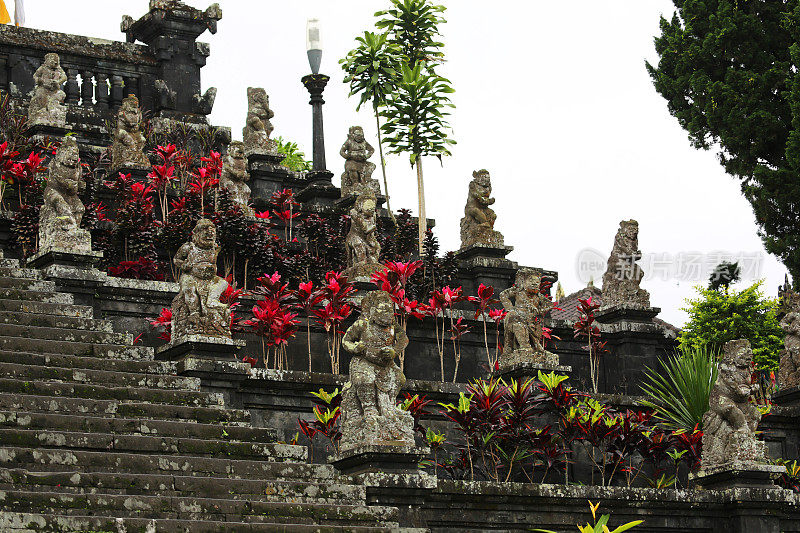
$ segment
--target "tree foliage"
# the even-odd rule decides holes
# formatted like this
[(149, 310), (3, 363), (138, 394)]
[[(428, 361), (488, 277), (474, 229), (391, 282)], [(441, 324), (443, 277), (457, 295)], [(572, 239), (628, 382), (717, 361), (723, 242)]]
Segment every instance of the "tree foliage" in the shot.
[(719, 291), (698, 287), (699, 298), (686, 301), (690, 305), (683, 310), (689, 313), (690, 318), (679, 339), (682, 350), (690, 350), (705, 346), (712, 351), (720, 351), (726, 342), (737, 339), (746, 339), (750, 341), (757, 367), (763, 370), (776, 369), (778, 364), (778, 353), (783, 347), (783, 334), (777, 317), (778, 303), (775, 299), (765, 298), (760, 288), (762, 282), (758, 282), (740, 291), (733, 289)]
[(741, 179), (742, 192), (752, 205), (765, 248), (783, 261), (795, 279), (800, 279), (800, 233), (796, 232), (800, 221), (800, 75), (797, 68), (800, 58), (800, 2), (796, 0), (673, 0), (677, 9), (670, 21), (662, 17), (660, 36), (655, 39), (656, 50), (660, 58), (657, 66), (646, 64), (656, 89), (667, 101), (670, 113), (677, 118), (695, 147), (706, 149), (718, 146), (720, 162), (728, 173)]

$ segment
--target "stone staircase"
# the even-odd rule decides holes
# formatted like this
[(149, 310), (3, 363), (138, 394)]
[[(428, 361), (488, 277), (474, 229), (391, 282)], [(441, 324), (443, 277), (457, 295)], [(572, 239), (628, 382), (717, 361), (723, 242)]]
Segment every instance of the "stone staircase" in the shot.
[(412, 531), (399, 529), (397, 508), (366, 505), (366, 489), (327, 465), (308, 464), (305, 447), (276, 443), (272, 430), (251, 427), (249, 412), (225, 408), (221, 395), (200, 391), (200, 379), (177, 376), (174, 363), (155, 361), (150, 348), (132, 346), (132, 335), (114, 333), (109, 322), (94, 319), (91, 307), (75, 305), (71, 294), (61, 293), (36, 270), (21, 268), (16, 260), (0, 259), (0, 531), (5, 532), (228, 532)]

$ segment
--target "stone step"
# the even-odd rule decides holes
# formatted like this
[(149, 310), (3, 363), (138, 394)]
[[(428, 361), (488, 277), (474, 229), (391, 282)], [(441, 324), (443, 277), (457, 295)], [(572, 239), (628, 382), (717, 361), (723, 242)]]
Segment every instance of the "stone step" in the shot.
[(10, 379), (0, 378), (0, 393), (36, 395), (101, 400), (108, 400), (142, 402), (158, 404), (167, 404), (194, 407), (224, 407), (224, 400), (221, 394), (195, 391), (180, 391), (165, 389), (157, 389), (122, 387), (110, 387), (92, 384), (25, 381)]
[(113, 333), (113, 325), (110, 321), (50, 314), (36, 314), (28, 312), (15, 312), (6, 310), (0, 314), (0, 323), (17, 325), (22, 326), (34, 326), (50, 328), (67, 329), (73, 329), (91, 331)]
[(237, 479), (285, 480), (312, 479), (318, 482), (335, 482), (342, 477), (331, 465), (289, 461), (282, 462), (248, 459), (233, 459), (226, 457), (208, 457), (173, 455), (159, 455), (106, 451), (70, 450), (7, 446), (0, 448), (0, 466), (8, 468), (24, 468), (31, 471), (72, 471), (143, 474), (169, 474), (202, 477), (221, 477)]
[(24, 268), (19, 266), (19, 262), (16, 259), (11, 261), (17, 261), (16, 263), (8, 263), (0, 265), (0, 277), (8, 277), (26, 279), (43, 279), (42, 273), (38, 269)]
[(380, 525), (397, 528), (397, 508), (379, 506), (268, 502), (226, 499), (132, 495), (87, 494), (81, 495), (56, 492), (40, 492), (16, 490), (0, 491), (0, 507), (7, 512), (57, 514), (72, 516), (83, 516), (88, 508), (99, 515), (112, 515), (116, 517), (161, 518), (167, 515), (174, 519), (185, 520), (262, 522), (269, 523), (335, 525)]
[(12, 351), (0, 351), (0, 362), (22, 364), (32, 366), (40, 366), (92, 370), (104, 370), (114, 372), (123, 372), (156, 375), (177, 375), (177, 366), (175, 362), (167, 361), (134, 361), (96, 357)]
[(11, 277), (0, 277), (0, 288), (20, 289), (22, 290), (35, 291), (56, 292), (57, 290), (55, 283), (50, 281)]
[(117, 435), (145, 435), (155, 437), (163, 437), (220, 440), (228, 442), (240, 442), (263, 443), (277, 441), (277, 432), (272, 429), (197, 423), (117, 417), (111, 418), (24, 411), (14, 411), (0, 410), (0, 427), (36, 430), (52, 430), (101, 434), (105, 437)]
[(201, 382), (199, 378), (185, 377), (170, 375), (136, 373), (85, 369), (64, 368), (55, 366), (39, 366), (0, 362), (0, 374), (6, 379), (14, 379), (26, 381), (40, 381), (73, 382), (114, 387), (136, 387), (140, 388), (199, 391)]
[(31, 352), (38, 353), (83, 356), (100, 356), (128, 360), (154, 360), (154, 355), (152, 348), (140, 346), (128, 346), (116, 344), (83, 342), (19, 337), (0, 337), (0, 350)]
[(200, 456), (241, 458), (280, 461), (304, 461), (308, 458), (306, 447), (268, 442), (235, 442), (217, 439), (202, 439), (186, 437), (176, 437), (122, 434), (74, 432), (56, 429), (44, 430), (0, 427), (0, 446), (27, 447), (34, 447), (38, 446), (52, 448), (88, 450), (114, 450), (128, 453), (196, 455)]
[(133, 344), (133, 336), (129, 334), (101, 332), (28, 325), (0, 323), (0, 337), (23, 337), (29, 339), (57, 340), (59, 342), (73, 342), (102, 343), (129, 346)]
[(93, 319), (93, 311), (91, 307), (87, 306), (72, 305), (16, 300), (12, 299), (0, 298), (0, 312), (10, 311), (11, 312), (48, 315), (53, 315), (89, 319)]
[(98, 516), (71, 516), (47, 514), (0, 512), (0, 530), (5, 532), (32, 533), (46, 532), (79, 533), (95, 532), (100, 533), (140, 532), (147, 533), (318, 533), (421, 533), (429, 530), (400, 528), (389, 526), (362, 526), (270, 523), (266, 522), (237, 522), (169, 519), (127, 518), (117, 518)]
[(113, 400), (98, 400), (79, 398), (67, 398), (48, 396), (36, 396), (20, 394), (0, 394), (0, 410), (27, 411), (41, 413), (57, 413), (106, 417), (133, 418), (137, 417), (152, 420), (196, 422), (203, 424), (217, 424), (249, 426), (251, 418), (249, 411), (237, 409), (225, 409), (217, 407), (198, 407), (140, 402), (124, 402)]
[(57, 292), (42, 292), (34, 290), (26, 290), (11, 288), (0, 288), (0, 299), (5, 299), (27, 301), (36, 302), (65, 304), (70, 305), (74, 304), (74, 299), (73, 294)]
[(30, 491), (65, 492), (72, 494), (114, 494), (210, 498), (293, 503), (366, 504), (366, 486), (337, 482), (324, 482), (320, 483), (294, 480), (270, 480), (188, 476), (166, 474), (88, 473), (76, 470), (53, 472), (0, 468), (0, 491), (16, 489)]

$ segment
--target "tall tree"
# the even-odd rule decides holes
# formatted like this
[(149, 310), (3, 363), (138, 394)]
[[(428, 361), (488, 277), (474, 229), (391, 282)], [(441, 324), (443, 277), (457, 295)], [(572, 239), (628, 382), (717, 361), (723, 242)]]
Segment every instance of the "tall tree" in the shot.
[(381, 115), (387, 120), (381, 127), (390, 153), (408, 153), (411, 165), (416, 168), (419, 206), (419, 234), (418, 241), (420, 256), (423, 252), (425, 235), (427, 228), (422, 157), (433, 155), (440, 159), (445, 155), (451, 155), (448, 147), (456, 143), (449, 136), (451, 129), (447, 121), (448, 111), (453, 105), (447, 95), (454, 92), (448, 80), (436, 74), (435, 67), (444, 60), (443, 45), (439, 40), (440, 35), (439, 24), (446, 22), (441, 14), (446, 10), (444, 6), (432, 4), (429, 0), (391, 0), (392, 8), (375, 13), (379, 19), (375, 26), (387, 32), (389, 41), (400, 49), (400, 76), (395, 79), (395, 89), (386, 101), (386, 107), (381, 110)]
[(400, 59), (400, 49), (396, 44), (389, 42), (387, 33), (379, 34), (366, 31), (364, 35), (356, 38), (358, 45), (339, 61), (346, 75), (343, 81), (351, 86), (349, 96), (359, 95), (360, 98), (356, 110), (360, 110), (361, 106), (371, 102), (375, 116), (377, 131), (379, 152), (388, 212), (394, 221), (390, 200), (381, 133), (381, 127), (379, 109), (386, 104), (387, 98), (394, 90), (394, 84), (397, 77)]
[(654, 40), (659, 59), (658, 67), (646, 63), (656, 89), (667, 101), (669, 110), (687, 132), (695, 147), (706, 149), (719, 147), (719, 159), (726, 172), (740, 179), (743, 194), (752, 205), (763, 241), (767, 250), (780, 258), (796, 280), (800, 278), (800, 121), (800, 45), (800, 2), (796, 0), (673, 0), (676, 10), (671, 20), (661, 19), (661, 35)]

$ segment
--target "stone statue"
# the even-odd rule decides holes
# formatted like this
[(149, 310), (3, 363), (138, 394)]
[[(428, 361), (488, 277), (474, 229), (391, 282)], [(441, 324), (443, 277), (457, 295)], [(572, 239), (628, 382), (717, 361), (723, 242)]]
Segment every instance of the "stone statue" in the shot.
[(790, 289), (782, 293), (782, 305), (785, 313), (779, 324), (785, 333), (784, 343), (785, 347), (780, 353), (778, 380), (781, 389), (785, 389), (800, 386), (800, 294)]
[(388, 293), (381, 291), (371, 291), (362, 299), (362, 312), (360, 318), (348, 329), (343, 338), (342, 345), (346, 350), (353, 353), (349, 368), (350, 379), (343, 389), (341, 408), (341, 427), (342, 437), (340, 445), (342, 451), (365, 445), (391, 445), (414, 446), (413, 419), (409, 413), (396, 406), (396, 398), (406, 380), (394, 357), (408, 345), (408, 337), (396, 322), (393, 303)]
[(67, 96), (62, 89), (63, 84), (67, 81), (66, 73), (60, 65), (60, 57), (54, 53), (47, 53), (43, 63), (34, 74), (35, 89), (29, 105), (28, 116), (28, 126), (43, 125), (64, 128), (66, 124), (66, 106), (62, 104)]
[(181, 288), (172, 303), (173, 318), (172, 323), (172, 341), (191, 335), (231, 338), (230, 324), (231, 314), (230, 306), (220, 301), (221, 296), (228, 286), (227, 281), (217, 275), (217, 256), (220, 250), (216, 242), (216, 227), (209, 219), (201, 219), (193, 229), (191, 241), (186, 243), (179, 249), (174, 258), (174, 264), (180, 272), (179, 283)]
[(146, 141), (141, 129), (143, 118), (138, 99), (135, 95), (129, 95), (123, 101), (117, 115), (117, 123), (113, 134), (112, 155), (112, 169), (127, 168), (150, 168), (150, 162), (144, 151)]
[(545, 350), (543, 343), (543, 316), (553, 308), (552, 302), (540, 292), (541, 275), (536, 269), (522, 268), (517, 271), (514, 285), (500, 293), (500, 301), (508, 313), (504, 321), (504, 344), (500, 362), (501, 368), (521, 363), (540, 363), (548, 365), (558, 365), (558, 356)]
[(489, 206), (495, 203), (495, 199), (491, 197), (492, 190), (489, 172), (485, 169), (473, 172), (473, 179), (470, 183), (467, 202), (465, 208), (465, 215), (461, 220), (461, 249), (474, 245), (495, 248), (504, 246), (504, 238), (502, 234), (494, 229), (496, 214)]
[(744, 338), (727, 342), (724, 346), (723, 353), (719, 362), (718, 378), (710, 394), (709, 409), (703, 417), (702, 458), (702, 468), (705, 470), (733, 463), (766, 463), (766, 444), (756, 439), (755, 432), (761, 417), (761, 413), (756, 405), (750, 402), (750, 396), (752, 392), (751, 375), (752, 350), (749, 341)]
[(242, 210), (245, 214), (252, 214), (252, 208), (249, 206), (251, 194), (251, 189), (246, 183), (249, 179), (249, 174), (247, 168), (247, 160), (245, 154), (244, 143), (237, 141), (233, 141), (229, 144), (227, 153), (223, 161), (223, 166), (220, 181), (220, 188), (228, 191), (230, 199), (234, 202), (239, 205)]
[(39, 218), (39, 250), (58, 249), (78, 253), (91, 251), (91, 237), (89, 231), (80, 227), (85, 208), (77, 194), (85, 187), (83, 182), (78, 145), (74, 137), (65, 137), (50, 165), (48, 178), (44, 192), (44, 202), (41, 208)]
[(363, 192), (370, 191), (374, 194), (380, 194), (379, 182), (371, 177), (377, 166), (368, 160), (374, 153), (374, 148), (365, 140), (363, 129), (359, 126), (352, 126), (349, 130), (348, 136), (340, 151), (340, 155), (345, 159), (345, 170), (341, 178), (341, 192), (343, 197), (350, 195), (357, 195)]
[(343, 273), (350, 278), (368, 277), (377, 270), (382, 268), (379, 259), (381, 249), (377, 237), (377, 226), (376, 213), (377, 203), (375, 195), (370, 191), (359, 195), (350, 213), (351, 225), (345, 240), (345, 244), (347, 252), (347, 268)]
[(269, 97), (263, 88), (256, 88), (250, 87), (247, 89), (248, 103), (248, 112), (245, 126), (243, 129), (243, 140), (245, 147), (246, 153), (263, 152), (272, 152), (276, 151), (276, 143), (269, 138), (274, 128), (269, 120), (274, 117), (274, 113), (269, 106)]
[(649, 293), (639, 287), (644, 274), (640, 266), (635, 262), (643, 257), (638, 247), (638, 222), (634, 220), (620, 221), (620, 228), (616, 235), (612, 251), (607, 263), (607, 269), (603, 277), (602, 295), (603, 309), (618, 304), (631, 304), (642, 307), (650, 307)]

